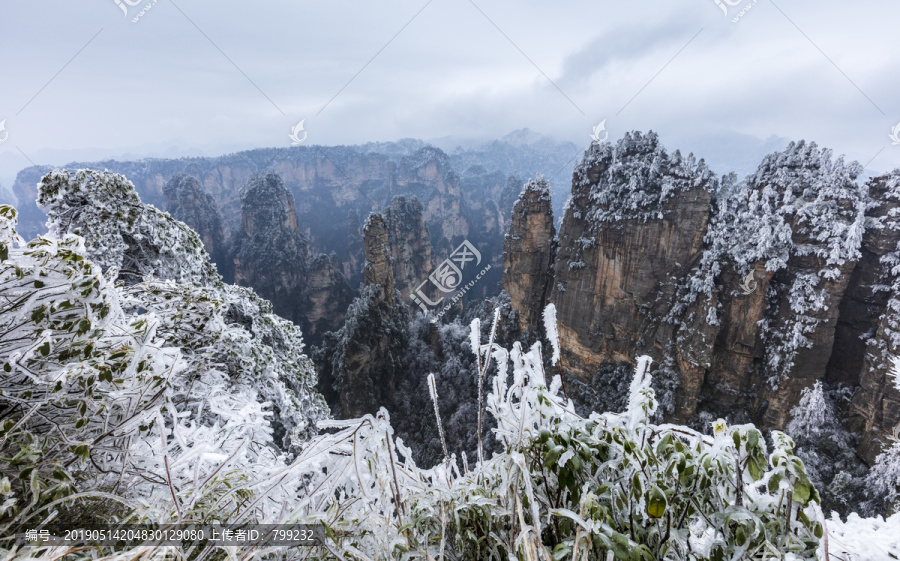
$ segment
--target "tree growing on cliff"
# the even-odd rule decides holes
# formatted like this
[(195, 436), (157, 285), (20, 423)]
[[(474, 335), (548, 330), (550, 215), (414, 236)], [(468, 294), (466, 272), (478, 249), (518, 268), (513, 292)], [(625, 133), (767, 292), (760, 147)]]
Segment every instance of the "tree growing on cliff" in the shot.
[[(900, 423), (894, 428), (892, 438), (888, 439), (888, 444), (882, 453), (876, 458), (876, 462), (868, 476), (867, 481), (871, 500), (879, 507), (885, 507), (886, 511), (900, 512)], [(893, 367), (889, 374), (895, 386), (900, 390), (900, 359), (893, 358)]]
[(823, 509), (827, 512), (836, 511), (846, 515), (851, 507), (860, 504), (864, 499), (865, 466), (855, 455), (856, 446), (850, 433), (843, 426), (838, 418), (833, 396), (842, 396), (841, 392), (829, 392), (820, 380), (811, 387), (803, 390), (798, 405), (791, 410), (792, 418), (785, 430), (796, 442), (797, 455), (805, 462), (810, 478), (821, 492)]

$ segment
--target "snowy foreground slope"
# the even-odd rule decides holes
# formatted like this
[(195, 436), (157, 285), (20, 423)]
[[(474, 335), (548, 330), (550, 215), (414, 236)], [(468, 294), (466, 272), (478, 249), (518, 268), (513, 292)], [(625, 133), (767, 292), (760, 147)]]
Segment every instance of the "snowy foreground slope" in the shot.
[[(141, 201), (125, 177), (105, 172), (53, 172), (40, 183), (42, 204), (48, 205), (50, 234), (27, 242), (16, 234), (16, 210), (0, 207), (0, 536), (20, 535), (40, 524), (55, 534), (72, 525), (135, 523), (165, 524), (183, 521), (319, 524), (330, 530), (317, 547), (300, 549), (194, 548), (190, 558), (407, 559), (674, 559), (826, 559), (869, 559), (893, 559), (900, 556), (900, 514), (888, 519), (825, 520), (813, 487), (788, 435), (717, 421), (711, 437), (679, 425), (658, 425), (649, 421), (657, 407), (646, 356), (639, 359), (625, 412), (579, 416), (562, 393), (559, 375), (547, 380), (541, 346), (504, 348), (481, 340), (476, 323), (470, 344), (477, 357), (477, 372), (463, 372), (487, 386), (483, 405), (498, 427), (482, 438), (500, 441), (502, 451), (489, 458), (458, 458), (448, 450), (444, 461), (428, 469), (417, 466), (408, 447), (395, 437), (386, 411), (352, 420), (329, 420), (298, 330), (249, 290), (221, 283), (195, 233)], [(80, 549), (0, 539), (3, 559), (136, 559), (156, 553), (149, 547)], [(552, 306), (543, 314), (553, 348), (551, 363), (560, 355)], [(434, 391), (435, 414), (440, 418), (440, 396)], [(472, 430), (480, 433), (483, 422), (473, 419)]]

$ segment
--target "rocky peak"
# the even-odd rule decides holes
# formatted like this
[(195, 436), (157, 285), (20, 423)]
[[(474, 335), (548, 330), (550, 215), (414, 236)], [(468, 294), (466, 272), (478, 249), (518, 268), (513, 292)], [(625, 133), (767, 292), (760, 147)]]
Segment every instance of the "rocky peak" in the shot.
[(275, 312), (302, 325), (303, 312), (299, 308), (298, 295), (304, 291), (307, 285), (307, 266), (310, 259), (309, 241), (298, 230), (292, 195), (278, 175), (268, 174), (253, 179), (242, 189), (242, 230), (235, 235), (229, 252), (234, 266), (234, 280), (236, 284), (253, 287), (262, 296), (272, 301)]
[(595, 227), (603, 223), (634, 219), (644, 221), (663, 218), (666, 211), (672, 211), (665, 203), (682, 194), (698, 189), (709, 192), (716, 186), (715, 176), (701, 159), (698, 163), (692, 154), (684, 158), (678, 150), (670, 154), (661, 144), (657, 135), (651, 131), (645, 135), (639, 132), (628, 133), (615, 144), (593, 144), (574, 171), (573, 186), (573, 205), (585, 211), (573, 218), (586, 220)]
[(427, 146), (402, 159), (390, 178), (390, 189), (392, 193), (412, 195), (418, 198), (422, 204), (426, 221), (432, 226), (431, 237), (434, 243), (442, 242), (443, 249), (449, 250), (452, 240), (461, 236), (466, 237), (469, 232), (469, 219), (462, 198), (462, 191), (459, 175), (453, 170), (449, 157), (439, 149), (431, 146)]
[[(746, 396), (742, 406), (756, 422), (772, 427), (784, 427), (802, 390), (824, 376), (833, 347), (838, 310), (857, 258), (865, 223), (865, 192), (854, 182), (860, 170), (859, 164), (845, 164), (842, 159), (832, 160), (830, 150), (819, 149), (814, 143), (792, 143), (785, 151), (767, 156), (756, 173), (734, 188), (719, 205), (707, 238), (708, 250), (688, 285), (703, 288), (688, 295), (688, 300), (708, 302), (694, 317), (706, 317), (706, 325), (719, 330), (719, 347), (713, 351), (711, 367), (701, 391), (708, 407), (717, 412), (735, 408), (735, 393)], [(684, 339), (692, 338), (685, 330), (693, 322), (682, 322)], [(684, 386), (689, 388), (696, 380), (692, 373)], [(697, 341), (686, 345), (698, 353)], [(690, 404), (683, 403), (683, 411), (693, 410)]]
[(389, 250), (388, 229), (386, 221), (383, 215), (379, 213), (371, 213), (364, 224), (364, 240), (366, 264), (364, 271), (364, 282), (370, 286), (379, 286), (381, 300), (392, 305), (394, 301), (394, 278)]
[(285, 186), (280, 174), (268, 173), (262, 176), (251, 179), (241, 192), (242, 224), (244, 235), (252, 238), (260, 231), (265, 231), (273, 229), (288, 229), (297, 232), (298, 227), (293, 195)]
[(351, 417), (373, 414), (396, 395), (398, 384), (404, 374), (404, 366), (398, 359), (407, 345), (408, 308), (396, 296), (389, 246), (389, 227), (384, 215), (376, 212), (369, 215), (363, 227), (366, 264), (364, 270), (365, 285), (348, 308), (346, 319), (339, 330), (325, 335), (323, 345), (314, 353), (323, 393), (332, 405), (335, 415)]
[(426, 279), (434, 267), (432, 248), (422, 206), (416, 197), (399, 196), (394, 198), (384, 216), (388, 232), (388, 245), (390, 253), (395, 287), (404, 301), (408, 300), (411, 292)]
[[(655, 134), (631, 133), (615, 144), (592, 145), (575, 171), (571, 195), (560, 229), (548, 300), (557, 306), (563, 369), (570, 374), (569, 393), (587, 401), (621, 387), (622, 368), (643, 353), (655, 358), (654, 375), (664, 413), (675, 420), (699, 422), (701, 413), (784, 430), (803, 391), (821, 380), (860, 388), (847, 408), (861, 442), (859, 454), (871, 463), (889, 431), (900, 421), (900, 394), (888, 381), (889, 358), (900, 352), (900, 326), (892, 314), (900, 305), (900, 215), (900, 171), (861, 186), (856, 181), (861, 168), (812, 143), (798, 142), (765, 158), (756, 172), (737, 185), (731, 175), (719, 180), (702, 162), (664, 149)], [(539, 227), (527, 221), (543, 216), (542, 189), (526, 189), (516, 204), (507, 248), (505, 283), (513, 309), (526, 310), (541, 299), (532, 266), (526, 266), (535, 246), (524, 241), (537, 232), (546, 241), (546, 216)], [(519, 321), (534, 324), (539, 319), (534, 315)]]
[(224, 239), (221, 216), (214, 198), (203, 190), (197, 179), (186, 174), (181, 173), (173, 176), (166, 184), (163, 189), (166, 209), (172, 217), (183, 222), (198, 233), (207, 251), (215, 263), (221, 267), (224, 262)]
[(504, 266), (503, 287), (509, 293), (511, 305), (518, 315), (519, 328), (531, 330), (541, 325), (541, 314), (545, 306), (553, 276), (551, 269), (553, 261), (555, 231), (549, 183), (543, 176), (539, 175), (526, 184), (512, 210), (510, 229), (504, 241)]
[(442, 150), (436, 147), (428, 145), (417, 150), (413, 153), (402, 158), (398, 167), (398, 171), (402, 174), (406, 175), (417, 176), (424, 179), (434, 180), (440, 172), (442, 174), (451, 171), (452, 167), (449, 156)]
[(591, 384), (601, 364), (629, 363), (641, 354), (651, 354), (660, 364), (673, 336), (673, 325), (663, 320), (675, 305), (679, 279), (684, 278), (700, 260), (710, 212), (710, 205), (718, 180), (703, 163), (665, 150), (654, 133), (645, 134), (629, 133), (616, 144), (592, 145), (574, 172), (572, 192), (560, 229), (558, 253), (554, 263), (555, 276), (549, 299), (557, 307), (560, 336), (565, 342), (562, 358), (563, 367), (585, 384)]

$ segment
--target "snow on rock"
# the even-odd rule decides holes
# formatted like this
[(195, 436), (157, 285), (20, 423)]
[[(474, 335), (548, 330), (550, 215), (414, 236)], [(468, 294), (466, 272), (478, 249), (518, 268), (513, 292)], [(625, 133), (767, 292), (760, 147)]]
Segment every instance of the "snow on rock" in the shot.
[(669, 154), (661, 144), (657, 135), (651, 131), (645, 135), (636, 131), (628, 133), (616, 144), (592, 145), (574, 172), (573, 184), (577, 187), (591, 186), (591, 205), (586, 218), (592, 222), (598, 223), (638, 218), (643, 220), (662, 218), (663, 204), (678, 193), (702, 186), (709, 186), (715, 177), (702, 160), (696, 161), (692, 153), (684, 158), (679, 151)]
[(194, 231), (168, 214), (142, 203), (132, 183), (122, 175), (109, 172), (84, 169), (74, 172), (55, 170), (44, 176), (39, 185), (38, 206), (46, 207), (49, 230), (56, 235), (74, 234), (84, 237), (88, 256), (105, 271), (113, 267), (118, 271), (118, 275), (127, 285), (139, 282), (147, 275), (182, 282), (205, 284), (218, 282), (220, 278), (199, 237)]

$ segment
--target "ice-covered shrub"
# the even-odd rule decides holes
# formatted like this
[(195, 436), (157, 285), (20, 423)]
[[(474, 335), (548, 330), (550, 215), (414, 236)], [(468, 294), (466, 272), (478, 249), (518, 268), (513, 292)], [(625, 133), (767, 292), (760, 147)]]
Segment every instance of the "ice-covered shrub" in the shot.
[(152, 206), (142, 203), (132, 183), (122, 175), (106, 171), (83, 169), (74, 172), (55, 170), (43, 177), (38, 187), (38, 204), (46, 209), (49, 231), (56, 235), (74, 234), (84, 237), (86, 253), (105, 273), (112, 266), (127, 285), (139, 282), (144, 276), (151, 274), (158, 278), (200, 284), (214, 283), (220, 279), (198, 235), (184, 224)]

